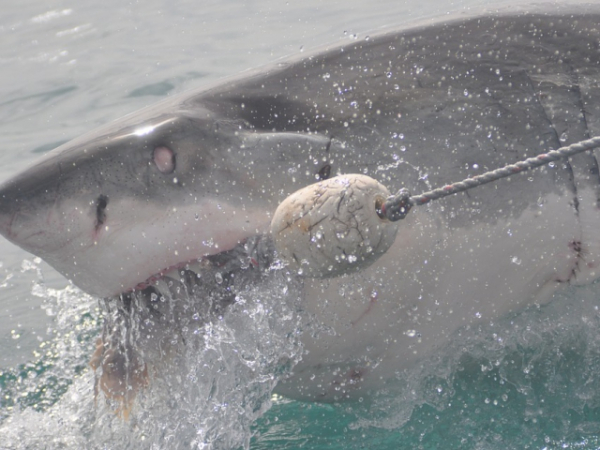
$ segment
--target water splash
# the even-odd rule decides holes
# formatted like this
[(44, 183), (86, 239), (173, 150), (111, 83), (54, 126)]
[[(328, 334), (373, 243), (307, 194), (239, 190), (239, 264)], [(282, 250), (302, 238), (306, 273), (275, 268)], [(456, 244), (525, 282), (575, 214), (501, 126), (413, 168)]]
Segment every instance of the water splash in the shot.
[[(161, 356), (150, 366), (148, 387), (139, 389), (127, 421), (117, 414), (118, 405), (100, 392), (95, 394), (94, 387), (97, 375), (88, 364), (96, 345), (102, 319), (109, 327), (125, 325), (125, 319), (114, 312), (121, 306), (111, 300), (101, 309), (96, 300), (71, 287), (55, 291), (38, 284), (34, 287), (35, 294), (44, 296), (44, 308), (53, 318), (54, 338), (43, 344), (39, 360), (0, 373), (1, 402), (0, 407), (0, 448), (19, 449), (45, 448), (50, 449), (185, 448), (214, 449), (249, 448), (252, 423), (270, 407), (272, 391), (278, 380), (285, 376), (302, 354), (298, 340), (300, 320), (297, 286), (281, 271), (274, 271), (266, 283), (239, 290), (233, 303), (207, 320), (206, 298), (199, 298), (189, 291), (170, 298), (157, 299), (162, 308), (160, 313), (172, 326), (161, 327), (163, 336), (153, 335), (163, 345), (159, 350), (141, 341), (133, 344), (147, 358)], [(127, 335), (152, 317), (136, 304)], [(187, 322), (173, 320), (183, 311), (189, 314)]]
[(271, 449), (275, 448), (336, 449), (359, 449), (367, 445), (383, 449), (410, 448), (489, 449), (520, 448), (554, 449), (565, 448), (590, 449), (600, 446), (600, 314), (598, 285), (574, 288), (555, 296), (549, 305), (530, 308), (502, 319), (458, 330), (445, 346), (421, 364), (401, 373), (372, 397), (338, 405), (306, 404), (271, 396), (274, 385), (292, 369), (302, 351), (297, 339), (306, 323), (299, 303), (297, 286), (280, 269), (268, 283), (239, 291), (234, 303), (211, 321), (203, 321), (201, 312), (191, 314), (186, 330), (180, 330), (170, 356), (155, 366), (150, 386), (140, 391), (128, 422), (115, 415), (115, 405), (93, 394), (95, 375), (87, 365), (104, 320), (116, 305), (103, 308), (92, 298), (71, 287), (55, 291), (38, 282), (32, 290), (44, 298), (44, 308), (53, 317), (52, 338), (41, 346), (37, 360), (0, 373), (0, 448), (13, 449), (232, 448)]

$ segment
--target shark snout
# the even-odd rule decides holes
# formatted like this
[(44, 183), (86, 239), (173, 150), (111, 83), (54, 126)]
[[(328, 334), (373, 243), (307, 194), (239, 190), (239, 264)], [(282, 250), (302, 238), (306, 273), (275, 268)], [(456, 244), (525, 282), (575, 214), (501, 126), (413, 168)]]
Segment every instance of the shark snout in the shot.
[(15, 180), (11, 180), (0, 187), (0, 233), (8, 239), (14, 242), (16, 237), (19, 233), (20, 228), (18, 224), (22, 222), (27, 222), (27, 215), (23, 211), (24, 200), (20, 194), (21, 189), (15, 187)]
[(0, 232), (5, 238), (26, 250), (37, 254), (41, 248), (46, 246), (40, 245), (54, 242), (46, 236), (52, 227), (48, 217), (40, 211), (33, 208), (28, 208), (27, 203), (4, 192), (4, 190), (0, 190)]
[[(37, 255), (43, 256), (64, 246), (66, 241), (70, 238), (65, 219), (77, 212), (61, 201), (59, 197), (59, 189), (63, 184), (60, 175), (60, 171), (56, 164), (39, 164), (28, 169), (0, 185), (0, 233), (9, 240), (24, 249)], [(71, 227), (75, 232), (78, 227)]]

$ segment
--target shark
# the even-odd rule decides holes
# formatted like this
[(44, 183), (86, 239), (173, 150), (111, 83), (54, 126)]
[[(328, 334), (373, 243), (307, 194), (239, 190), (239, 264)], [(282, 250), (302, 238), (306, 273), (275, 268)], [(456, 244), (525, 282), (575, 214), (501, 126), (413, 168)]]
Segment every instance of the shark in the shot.
[[(223, 311), (235, 298), (236, 280), (258, 284), (270, 269), (268, 231), (275, 210), (290, 194), (312, 184), (346, 174), (367, 175), (393, 191), (404, 188), (416, 194), (600, 134), (600, 6), (562, 7), (540, 5), (516, 11), (447, 16), (390, 30), (297, 56), (173, 97), (63, 144), (0, 186), (0, 233), (14, 244), (42, 258), (83, 291), (100, 298), (152, 303), (167, 278), (181, 287), (195, 286), (213, 299), (212, 310)], [(303, 308), (329, 332), (301, 335), (304, 354), (289, 376), (279, 382), (276, 391), (291, 397), (313, 401), (335, 401), (361, 396), (378, 389), (395, 374), (426, 357), (462, 327), (498, 318), (532, 304), (543, 304), (565, 286), (591, 283), (600, 278), (600, 181), (598, 149), (414, 209), (400, 224), (393, 245), (376, 261), (359, 272), (323, 278), (289, 272), (297, 286)], [(114, 327), (105, 331), (92, 363), (103, 370), (102, 390), (124, 397), (123, 380), (141, 387), (147, 382), (151, 357), (136, 355), (110, 335)], [(217, 274), (228, 278), (217, 287), (204, 285)], [(160, 321), (146, 339), (154, 340)]]

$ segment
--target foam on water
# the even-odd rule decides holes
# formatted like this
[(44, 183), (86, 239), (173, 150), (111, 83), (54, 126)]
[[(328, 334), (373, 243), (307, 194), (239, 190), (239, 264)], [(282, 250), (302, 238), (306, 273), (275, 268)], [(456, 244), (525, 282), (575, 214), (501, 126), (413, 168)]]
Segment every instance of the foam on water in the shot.
[[(479, 449), (530, 448), (598, 448), (600, 424), (600, 318), (598, 285), (574, 288), (557, 295), (550, 304), (529, 309), (497, 321), (457, 331), (446, 346), (416, 366), (400, 374), (372, 397), (353, 403), (336, 405), (306, 404), (271, 395), (276, 382), (287, 374), (302, 355), (298, 335), (314, 327), (303, 314), (296, 287), (283, 273), (276, 273), (265, 286), (247, 288), (223, 314), (194, 324), (192, 319), (175, 339), (180, 345), (154, 373), (150, 385), (139, 393), (128, 421), (115, 414), (115, 404), (94, 393), (95, 373), (87, 366), (104, 316), (111, 314), (92, 298), (71, 287), (60, 290), (46, 288), (41, 281), (35, 284), (32, 292), (43, 297), (43, 306), (52, 318), (52, 339), (41, 344), (34, 360), (26, 364), (0, 373), (0, 448), (15, 449), (218, 448), (362, 448), (366, 445), (384, 448), (467, 448)], [(29, 263), (37, 271), (37, 263)]]

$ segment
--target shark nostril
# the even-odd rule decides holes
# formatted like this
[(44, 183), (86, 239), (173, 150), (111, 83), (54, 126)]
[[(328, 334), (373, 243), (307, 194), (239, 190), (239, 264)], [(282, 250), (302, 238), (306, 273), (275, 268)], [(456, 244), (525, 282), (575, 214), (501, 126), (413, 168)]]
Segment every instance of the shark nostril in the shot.
[(105, 223), (106, 219), (106, 209), (108, 204), (109, 198), (105, 195), (101, 194), (96, 201), (96, 223), (95, 228), (97, 229)]
[(169, 148), (165, 146), (159, 146), (154, 149), (153, 154), (153, 160), (156, 166), (160, 172), (165, 174), (172, 173), (175, 169), (175, 155), (173, 151)]

